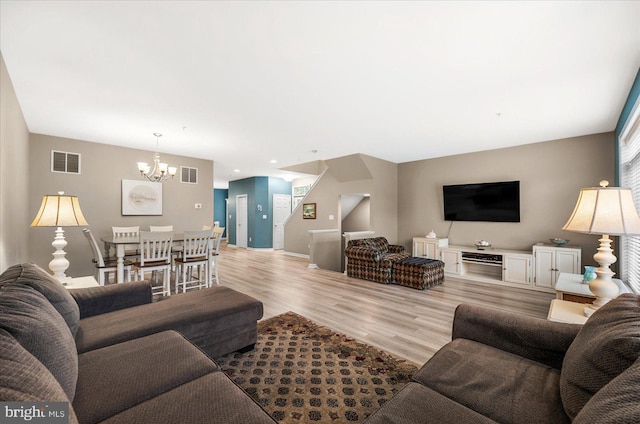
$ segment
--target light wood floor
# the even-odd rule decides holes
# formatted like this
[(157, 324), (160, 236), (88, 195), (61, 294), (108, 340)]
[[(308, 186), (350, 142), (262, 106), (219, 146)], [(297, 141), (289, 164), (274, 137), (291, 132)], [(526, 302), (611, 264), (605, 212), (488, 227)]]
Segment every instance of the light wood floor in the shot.
[(452, 320), (455, 307), (462, 303), (471, 303), (539, 318), (546, 318), (550, 302), (555, 296), (551, 294), (446, 277), (444, 284), (422, 291), (395, 285), (388, 285), (352, 278), (337, 272), (307, 268), (308, 260), (285, 254), (279, 251), (238, 249), (221, 246), (221, 254), (219, 258), (219, 274), (221, 284), (252, 296), (262, 301), (264, 305), (264, 319), (289, 311), (293, 311), (315, 322), (406, 359), (418, 365), (423, 364), (442, 346), (450, 340)]

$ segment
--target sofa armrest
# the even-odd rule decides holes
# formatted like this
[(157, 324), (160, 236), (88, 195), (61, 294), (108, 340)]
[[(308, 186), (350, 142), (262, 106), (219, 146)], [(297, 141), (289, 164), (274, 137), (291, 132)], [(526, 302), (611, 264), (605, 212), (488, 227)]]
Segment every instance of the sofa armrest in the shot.
[(404, 246), (390, 244), (388, 249), (388, 253), (405, 253), (405, 249)]
[(152, 302), (152, 290), (149, 281), (140, 281), (138, 282), (124, 283), (115, 285), (83, 288), (70, 290), (70, 293), (75, 300), (79, 307), (81, 319), (118, 310), (150, 303)]
[(355, 247), (350, 247), (345, 250), (345, 256), (348, 258), (358, 259), (379, 262), (381, 259), (381, 255), (380, 251), (367, 247), (353, 246)]
[(557, 369), (561, 368), (564, 355), (580, 329), (583, 325), (559, 323), (537, 318), (528, 317), (474, 305), (463, 304), (458, 306), (455, 312), (452, 333), (452, 339), (463, 338), (478, 342), (539, 362)]

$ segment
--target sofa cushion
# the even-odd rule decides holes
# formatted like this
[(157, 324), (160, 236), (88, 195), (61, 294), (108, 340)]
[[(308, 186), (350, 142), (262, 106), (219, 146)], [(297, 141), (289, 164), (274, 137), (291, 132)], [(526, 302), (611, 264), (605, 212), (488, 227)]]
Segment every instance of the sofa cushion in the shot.
[(640, 423), (640, 392), (638, 389), (638, 382), (640, 382), (640, 358), (632, 366), (614, 379), (600, 390), (587, 402), (574, 419), (573, 424), (614, 423)]
[(501, 423), (566, 423), (570, 422), (563, 409), (559, 391), (560, 371), (542, 364), (480, 343), (465, 339), (456, 339), (446, 345), (435, 354), (413, 377), (414, 381), (422, 384), (480, 414)]
[(73, 406), (80, 421), (84, 423), (93, 423), (101, 421), (200, 377), (212, 372), (220, 372), (219, 367), (208, 357), (179, 333), (172, 331), (168, 331), (95, 350), (79, 355), (79, 377)]
[(9, 284), (0, 287), (0, 329), (4, 329), (16, 339), (21, 345), (41, 362), (47, 368), (60, 384), (71, 401), (74, 396), (78, 373), (76, 346), (72, 335), (68, 326), (60, 315), (43, 295), (30, 286)]
[(106, 420), (101, 424), (160, 423), (228, 423), (257, 424), (273, 424), (277, 422), (272, 418), (241, 389), (234, 384), (223, 372), (215, 372), (193, 380), (124, 411)]
[(0, 277), (0, 286), (11, 284), (22, 284), (30, 286), (45, 296), (53, 306), (62, 316), (69, 327), (74, 337), (78, 328), (80, 316), (78, 306), (66, 288), (60, 284), (61, 283), (37, 265), (28, 263), (10, 266)]
[[(0, 399), (4, 402), (69, 402), (68, 397), (58, 382), (42, 363), (19, 344), (7, 331), (0, 329)], [(78, 423), (77, 419), (73, 410), (70, 405), (70, 423)]]
[(81, 319), (114, 311), (152, 303), (152, 292), (151, 285), (146, 281), (140, 281), (124, 284), (116, 284), (105, 286), (90, 287), (71, 290), (70, 292), (73, 298), (79, 307)]
[(389, 249), (389, 245), (388, 240), (384, 237), (375, 237), (373, 238), (364, 239), (368, 241), (367, 242), (368, 246), (373, 249), (378, 250), (384, 253), (388, 251)]
[(574, 418), (596, 393), (633, 364), (640, 355), (640, 297), (632, 294), (624, 294), (604, 305), (591, 316), (580, 331), (567, 351), (563, 364), (560, 385), (560, 390), (565, 410), (570, 417)]
[(366, 424), (413, 423), (434, 423), (443, 424), (447, 423), (460, 424), (482, 424), (495, 423), (495, 421), (483, 416), (472, 410), (418, 383), (411, 382), (406, 385), (379, 409), (366, 419)]

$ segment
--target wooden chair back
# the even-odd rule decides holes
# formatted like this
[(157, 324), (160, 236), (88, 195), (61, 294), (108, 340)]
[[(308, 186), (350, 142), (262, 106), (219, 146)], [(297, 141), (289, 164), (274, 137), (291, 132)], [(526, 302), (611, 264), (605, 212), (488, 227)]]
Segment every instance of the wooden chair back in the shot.
[(90, 229), (85, 229), (82, 230), (89, 243), (94, 256), (94, 260), (98, 267), (104, 268), (105, 266), (104, 258), (100, 249)]
[(150, 232), (174, 232), (173, 225), (167, 225), (165, 226), (149, 226), (150, 230)]
[(182, 254), (182, 259), (187, 262), (189, 259), (200, 258), (206, 259), (208, 257), (209, 249), (209, 244), (211, 236), (211, 231), (207, 230), (203, 230), (199, 231), (184, 231), (184, 238)]
[(140, 231), (140, 266), (144, 267), (145, 263), (154, 263), (165, 262), (170, 263), (173, 238), (173, 231), (153, 232)]
[(115, 227), (112, 227), (113, 236), (116, 237), (138, 237), (140, 232), (140, 227), (138, 226), (123, 227), (119, 227), (113, 226)]

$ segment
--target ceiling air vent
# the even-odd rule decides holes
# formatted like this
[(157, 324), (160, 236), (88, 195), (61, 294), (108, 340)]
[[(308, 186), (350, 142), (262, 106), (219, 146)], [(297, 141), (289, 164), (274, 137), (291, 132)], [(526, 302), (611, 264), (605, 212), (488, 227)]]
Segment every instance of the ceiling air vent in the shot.
[(182, 166), (180, 167), (181, 171), (181, 182), (184, 183), (197, 184), (198, 176), (198, 169), (196, 168), (186, 167)]
[(51, 153), (51, 172), (65, 173), (74, 174), (80, 174), (80, 154), (76, 153), (58, 151), (52, 150)]

